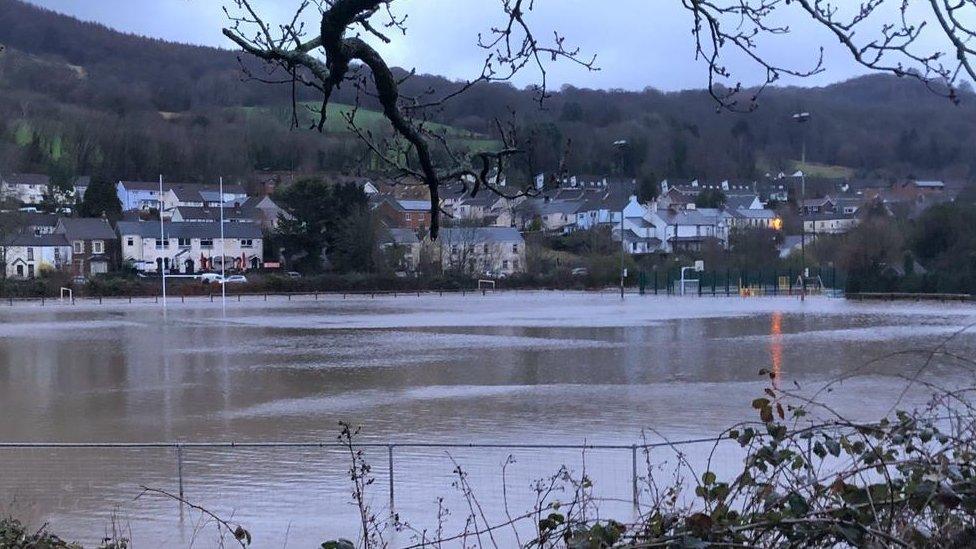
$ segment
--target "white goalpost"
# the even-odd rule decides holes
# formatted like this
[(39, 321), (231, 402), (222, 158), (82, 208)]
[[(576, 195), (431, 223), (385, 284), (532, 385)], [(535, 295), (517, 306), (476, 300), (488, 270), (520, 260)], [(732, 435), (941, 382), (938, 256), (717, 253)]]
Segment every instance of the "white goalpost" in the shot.
[(492, 280), (478, 280), (478, 290), (485, 294), (489, 289), (494, 292), (496, 286), (496, 282)]
[(69, 303), (74, 303), (73, 296), (73, 289), (65, 287), (60, 287), (60, 301), (64, 301), (66, 299), (66, 295)]

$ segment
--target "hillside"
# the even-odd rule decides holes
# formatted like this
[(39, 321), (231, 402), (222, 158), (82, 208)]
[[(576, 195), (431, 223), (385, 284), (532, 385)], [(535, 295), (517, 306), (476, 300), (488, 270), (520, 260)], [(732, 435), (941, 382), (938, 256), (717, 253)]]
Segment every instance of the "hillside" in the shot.
[[(0, 170), (90, 173), (109, 178), (140, 178), (163, 172), (177, 178), (198, 179), (220, 174), (243, 177), (261, 170), (337, 171), (351, 172), (378, 167), (345, 129), (340, 115), (354, 99), (351, 85), (337, 94), (326, 135), (289, 129), (290, 88), (243, 80), (236, 52), (165, 42), (122, 33), (34, 7), (19, 0), (0, 0), (0, 41), (7, 49), (0, 57)], [(913, 82), (875, 75), (821, 88), (783, 88), (767, 90), (757, 112), (748, 115), (718, 114), (705, 92), (624, 92), (564, 88), (539, 108), (532, 93), (503, 84), (479, 86), (448, 104), (435, 116), (442, 130), (460, 145), (474, 150), (491, 146), (493, 119), (507, 119), (515, 110), (527, 155), (511, 167), (514, 180), (554, 167), (567, 139), (574, 143), (567, 167), (576, 172), (605, 173), (622, 170), (635, 176), (729, 178), (756, 177), (767, 171), (794, 170), (805, 138), (811, 167), (826, 176), (897, 178), (912, 175), (967, 180), (976, 177), (976, 97), (966, 91), (962, 106), (954, 107)], [(432, 89), (444, 94), (457, 85), (437, 76), (421, 75), (410, 78), (403, 87), (407, 95)], [(367, 100), (358, 116), (371, 130), (385, 131), (385, 124)], [(790, 122), (790, 114), (800, 109), (814, 112), (814, 120), (803, 128)], [(613, 148), (612, 142), (625, 138), (631, 145), (622, 158)], [(300, 101), (315, 101), (310, 91), (300, 89)]]

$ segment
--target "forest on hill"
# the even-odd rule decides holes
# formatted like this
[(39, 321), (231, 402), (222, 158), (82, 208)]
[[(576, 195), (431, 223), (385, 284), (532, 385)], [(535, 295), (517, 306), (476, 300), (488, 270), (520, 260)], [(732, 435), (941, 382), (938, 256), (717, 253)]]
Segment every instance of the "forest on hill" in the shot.
[[(97, 24), (83, 22), (15, 0), (0, 0), (0, 125), (0, 172), (29, 171), (56, 174), (88, 174), (107, 179), (149, 178), (161, 172), (174, 179), (199, 180), (221, 175), (242, 178), (264, 171), (340, 172), (357, 173), (382, 167), (342, 125), (340, 111), (334, 114), (324, 134), (290, 127), (290, 87), (245, 80), (241, 64), (257, 72), (262, 67), (232, 51), (172, 43), (121, 33)], [(526, 182), (533, 173), (553, 170), (569, 140), (572, 144), (565, 168), (575, 173), (602, 174), (624, 171), (625, 175), (665, 178), (746, 179), (795, 168), (805, 137), (808, 157), (825, 174), (859, 178), (899, 179), (912, 176), (971, 181), (976, 175), (976, 96), (967, 86), (958, 107), (930, 93), (919, 83), (876, 74), (821, 88), (772, 88), (763, 94), (758, 111), (748, 114), (719, 113), (705, 91), (661, 92), (650, 87), (640, 92), (562, 88), (540, 106), (534, 91), (501, 84), (477, 86), (444, 105), (434, 117), (461, 146), (474, 150), (493, 144), (495, 119), (514, 120), (528, 152), (510, 167), (509, 179)], [(414, 75), (403, 84), (403, 94), (446, 93), (460, 85), (435, 75)], [(791, 114), (800, 110), (814, 113), (811, 123), (801, 126), (791, 122)], [(354, 104), (355, 92), (350, 85), (333, 98), (339, 103)], [(631, 144), (624, 159), (614, 154), (613, 142), (624, 139)], [(368, 96), (359, 115), (377, 120)], [(299, 101), (315, 101), (314, 93), (298, 90)]]

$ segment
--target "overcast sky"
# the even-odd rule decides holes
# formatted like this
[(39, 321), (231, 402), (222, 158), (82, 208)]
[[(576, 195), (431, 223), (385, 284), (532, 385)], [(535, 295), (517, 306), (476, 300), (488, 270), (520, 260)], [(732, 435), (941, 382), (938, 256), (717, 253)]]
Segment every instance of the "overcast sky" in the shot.
[[(551, 68), (550, 83), (556, 86), (567, 83), (582, 87), (640, 90), (649, 86), (665, 90), (700, 88), (707, 84), (705, 66), (694, 60), (691, 17), (678, 0), (538, 0), (530, 19), (538, 36), (549, 36), (556, 29), (586, 54), (596, 54), (601, 71), (593, 73), (564, 62)], [(477, 46), (477, 35), (499, 22), (500, 0), (397, 0), (396, 12), (409, 15), (407, 36), (398, 36), (383, 50), (391, 64), (457, 79), (477, 76), (484, 54)], [(28, 0), (36, 4), (128, 32), (175, 41), (230, 48), (231, 44), (219, 33), (226, 20), (219, 0)], [(823, 85), (864, 73), (825, 31), (814, 26), (794, 7), (786, 6), (778, 17), (794, 29), (791, 36), (764, 42), (763, 53), (778, 62), (805, 69), (815, 64), (819, 46), (825, 45), (826, 73), (804, 81), (784, 80), (783, 84)], [(287, 22), (299, 0), (254, 0), (268, 21)], [(732, 57), (727, 61), (737, 80), (750, 85), (762, 82), (763, 73), (753, 66)], [(534, 83), (533, 75), (526, 74), (518, 84)], [(937, 46), (937, 37), (930, 33), (926, 45)]]

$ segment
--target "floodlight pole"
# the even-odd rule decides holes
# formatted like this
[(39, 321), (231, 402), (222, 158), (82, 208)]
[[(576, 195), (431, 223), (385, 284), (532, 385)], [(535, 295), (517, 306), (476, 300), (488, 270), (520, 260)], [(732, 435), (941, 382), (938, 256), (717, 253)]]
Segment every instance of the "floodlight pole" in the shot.
[(164, 317), (167, 309), (166, 274), (165, 263), (165, 258), (167, 247), (167, 243), (164, 232), (163, 211), (164, 207), (163, 198), (163, 175), (159, 174), (159, 192), (158, 211), (160, 223), (160, 242), (162, 243), (163, 257), (160, 257), (158, 263), (161, 275), (162, 283), (162, 301)]
[[(806, 274), (805, 243), (805, 222), (803, 208), (803, 203), (805, 199), (805, 183), (806, 151), (807, 147), (806, 140), (806, 133), (805, 129), (801, 129), (801, 138), (802, 142), (801, 157), (801, 168), (800, 172), (801, 180), (800, 217), (801, 215), (801, 301), (805, 301), (806, 285)], [(793, 119), (797, 122), (802, 125), (809, 121), (811, 117), (810, 112), (799, 112), (793, 115)]]
[(225, 268), (226, 256), (224, 232), (224, 204), (223, 181), (223, 177), (219, 177), (219, 184), (220, 216), (221, 259), (221, 282), (222, 312), (225, 317), (226, 314), (226, 283)]

